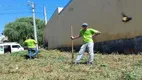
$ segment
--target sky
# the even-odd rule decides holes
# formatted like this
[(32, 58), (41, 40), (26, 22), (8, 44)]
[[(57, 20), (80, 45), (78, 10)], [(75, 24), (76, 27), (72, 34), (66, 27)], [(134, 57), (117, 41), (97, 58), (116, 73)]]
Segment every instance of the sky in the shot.
[[(24, 17), (28, 17), (32, 16), (31, 10), (31, 6), (29, 5), (28, 4), (28, 0), (1, 0), (0, 5), (0, 33), (2, 33), (4, 29), (5, 24), (9, 24), (7, 23), (12, 22), (18, 18)], [(48, 21), (58, 6), (59, 7), (65, 7), (68, 3), (71, 0), (31, 0), (29, 1), (34, 2), (35, 6), (35, 17), (40, 19), (43, 20), (44, 20), (43, 10), (43, 6), (47, 7), (46, 8), (47, 19)]]

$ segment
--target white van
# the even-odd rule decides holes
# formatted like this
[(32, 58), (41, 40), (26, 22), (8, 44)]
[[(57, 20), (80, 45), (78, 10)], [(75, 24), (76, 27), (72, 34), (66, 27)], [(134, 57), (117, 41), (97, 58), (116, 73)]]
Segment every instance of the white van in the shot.
[(3, 42), (5, 43), (0, 43), (0, 54), (3, 54), (8, 52), (12, 53), (13, 52), (23, 51), (24, 49), (19, 43), (15, 42)]

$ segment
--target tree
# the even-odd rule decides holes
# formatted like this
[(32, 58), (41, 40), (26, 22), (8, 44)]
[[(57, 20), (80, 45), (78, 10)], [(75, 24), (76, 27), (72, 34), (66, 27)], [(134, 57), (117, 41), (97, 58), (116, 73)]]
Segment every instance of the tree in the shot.
[[(23, 44), (23, 43), (28, 36), (34, 36), (34, 34), (33, 21), (32, 17), (22, 17), (24, 18), (19, 18), (17, 19), (13, 22), (11, 22), (5, 25), (4, 29), (4, 33), (7, 37), (8, 36), (9, 41), (13, 42), (17, 42), (21, 44)], [(44, 26), (44, 21), (40, 20), (41, 19), (36, 19), (37, 31), (38, 44), (41, 45), (43, 44), (43, 35), (42, 37)]]

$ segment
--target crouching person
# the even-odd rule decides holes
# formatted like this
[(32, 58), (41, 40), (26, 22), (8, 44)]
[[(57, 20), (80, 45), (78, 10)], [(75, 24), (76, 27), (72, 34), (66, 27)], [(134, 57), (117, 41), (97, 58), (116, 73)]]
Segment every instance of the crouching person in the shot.
[(25, 40), (24, 44), (27, 48), (28, 52), (28, 57), (31, 59), (36, 57), (38, 53), (38, 51), (36, 47), (37, 42), (33, 39), (32, 40), (30, 36), (27, 40)]

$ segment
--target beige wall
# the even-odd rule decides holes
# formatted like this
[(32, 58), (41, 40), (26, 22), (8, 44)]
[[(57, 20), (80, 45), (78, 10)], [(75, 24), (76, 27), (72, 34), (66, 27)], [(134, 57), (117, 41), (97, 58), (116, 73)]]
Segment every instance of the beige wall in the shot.
[[(81, 28), (81, 24), (85, 22), (89, 24), (89, 26), (102, 32), (102, 34), (98, 36), (98, 37), (94, 40), (98, 42), (101, 41), (112, 40), (122, 38), (129, 38), (142, 35), (142, 21), (141, 23), (142, 15), (141, 7), (142, 0), (72, 0), (58, 15), (58, 10), (55, 11), (55, 12), (47, 24), (47, 25), (44, 30), (44, 35), (43, 35), (45, 40), (48, 40), (49, 46), (49, 48), (55, 48), (61, 46), (70, 46), (71, 42), (70, 37), (70, 27), (72, 24), (73, 28), (74, 35), (78, 35), (79, 31)], [(121, 12), (123, 12), (132, 17), (132, 21), (129, 22), (125, 24), (121, 21), (122, 15), (121, 17)], [(79, 39), (74, 41), (75, 45), (81, 44), (82, 43), (81, 39)]]

